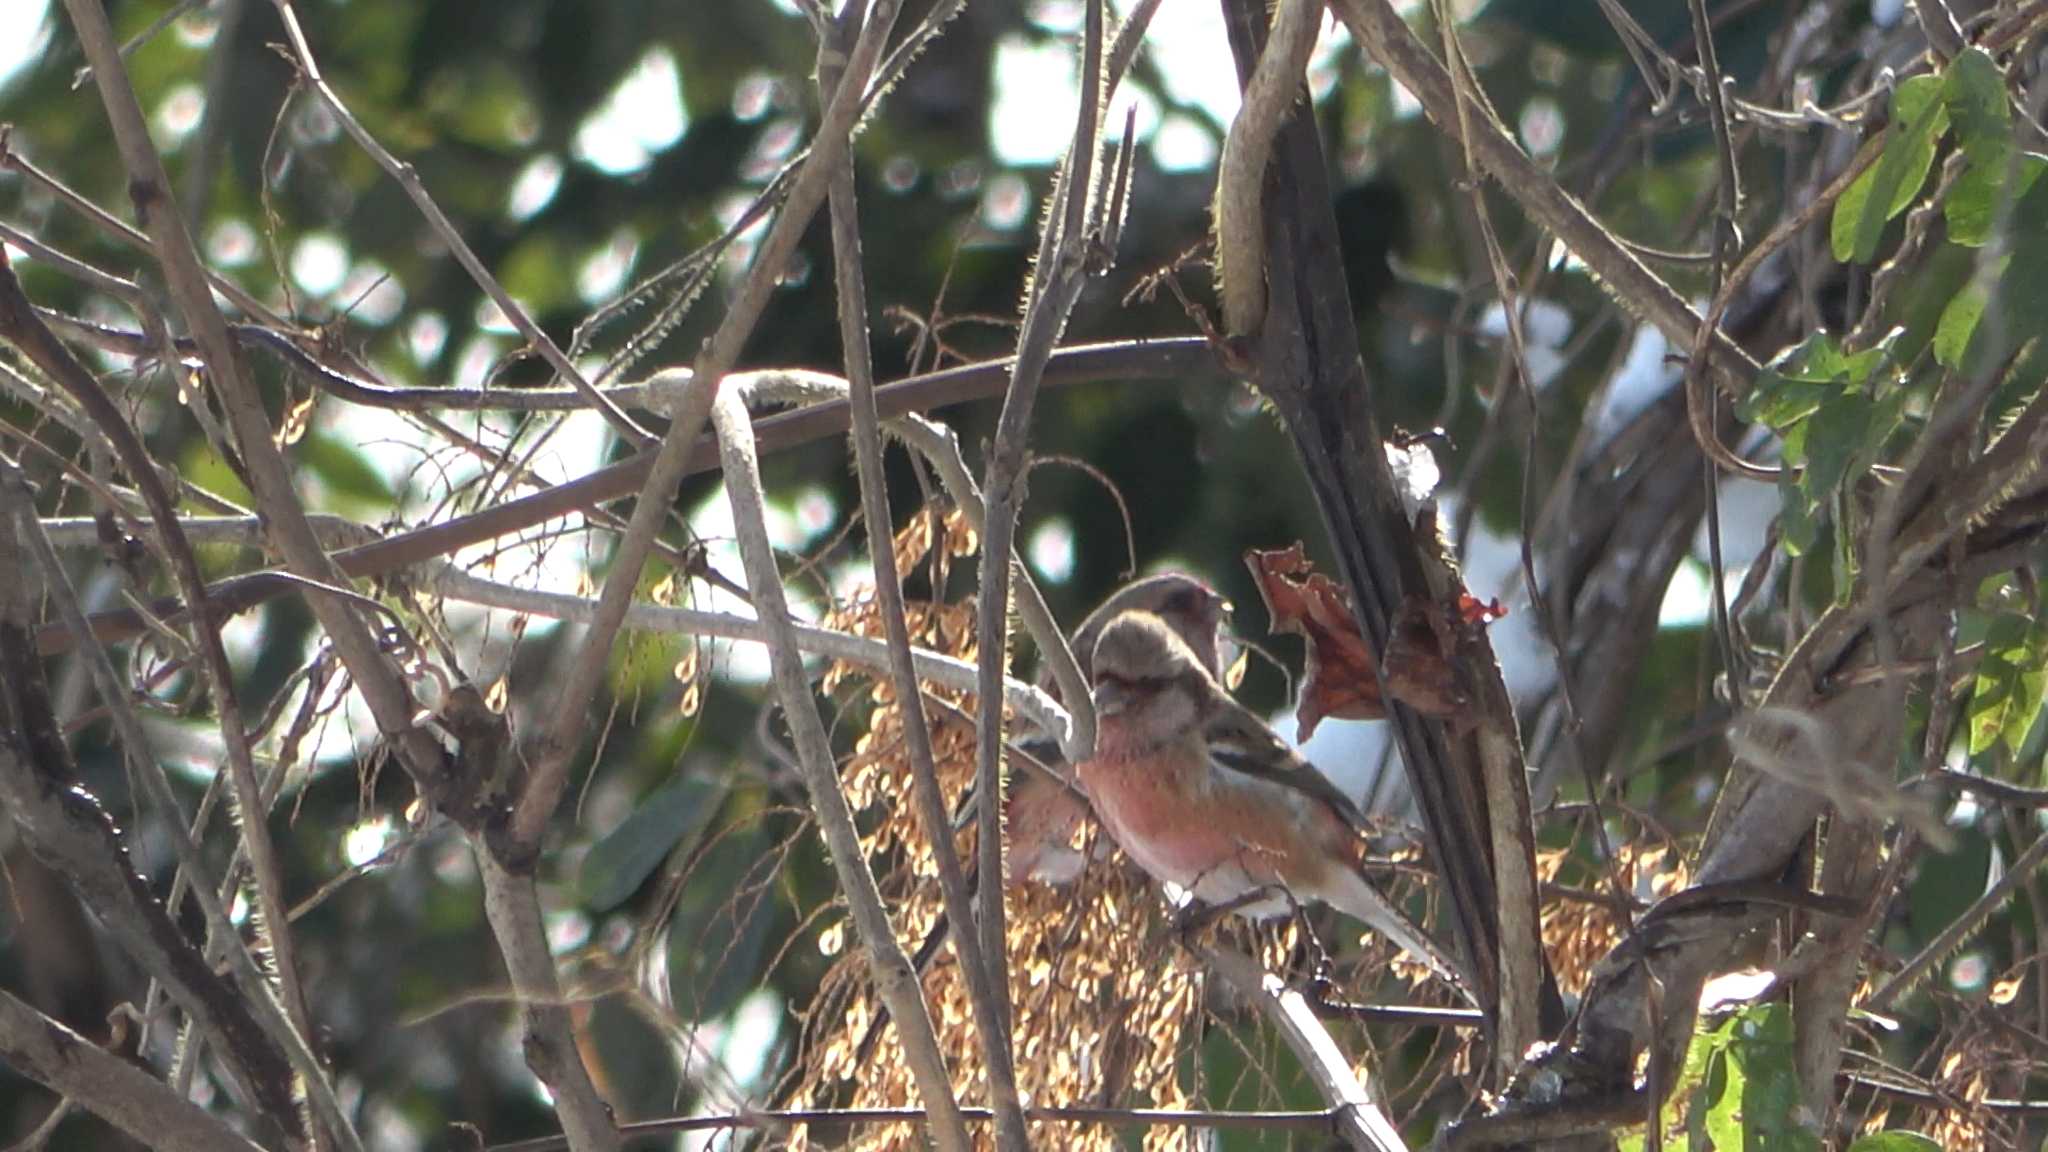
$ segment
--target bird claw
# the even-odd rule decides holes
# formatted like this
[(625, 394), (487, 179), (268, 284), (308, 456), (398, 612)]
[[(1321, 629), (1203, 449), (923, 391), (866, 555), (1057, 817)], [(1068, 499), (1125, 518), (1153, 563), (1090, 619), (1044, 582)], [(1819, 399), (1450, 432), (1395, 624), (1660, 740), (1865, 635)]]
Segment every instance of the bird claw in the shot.
[(1177, 936), (1185, 945), (1197, 933), (1231, 914), (1249, 906), (1258, 904), (1272, 897), (1274, 890), (1265, 886), (1249, 890), (1220, 903), (1208, 903), (1192, 899), (1175, 913), (1173, 926)]

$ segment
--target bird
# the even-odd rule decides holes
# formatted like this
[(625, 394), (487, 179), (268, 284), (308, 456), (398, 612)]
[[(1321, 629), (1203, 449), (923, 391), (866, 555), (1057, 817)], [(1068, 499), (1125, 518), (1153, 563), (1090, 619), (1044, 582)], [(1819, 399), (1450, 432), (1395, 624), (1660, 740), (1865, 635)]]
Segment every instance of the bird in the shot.
[[(1039, 762), (1036, 768), (1013, 771), (1005, 796), (1005, 888), (1035, 880), (1057, 885), (1069, 884), (1084, 870), (1088, 859), (1071, 845), (1074, 830), (1087, 814), (1087, 801), (1072, 784), (1072, 771), (1054, 741), (1040, 739), (1023, 742), (1017, 750)], [(1184, 573), (1167, 572), (1133, 581), (1116, 590), (1082, 621), (1068, 639), (1085, 682), (1089, 677), (1096, 645), (1105, 624), (1129, 611), (1143, 611), (1172, 629), (1207, 672), (1221, 673), (1223, 627), (1233, 611), (1230, 601), (1202, 579)], [(912, 966), (922, 978), (950, 933), (950, 919), (942, 911), (913, 955)], [(868, 1059), (889, 1015), (883, 1007), (868, 1027), (856, 1050), (860, 1061)], [(1058, 699), (1059, 693), (1048, 667), (1041, 664), (1035, 683)], [(971, 787), (955, 819), (963, 823), (971, 811)], [(970, 869), (970, 887), (977, 883)]]
[[(1034, 880), (1058, 885), (1071, 882), (1087, 864), (1084, 855), (1071, 846), (1073, 833), (1087, 813), (1086, 801), (1071, 784), (1072, 771), (1052, 741), (1030, 741), (1020, 749), (1047, 771), (1032, 769), (1012, 773), (1004, 810), (1009, 845), (1005, 861), (1006, 883), (1012, 887)], [(1128, 611), (1146, 611), (1168, 625), (1212, 677), (1221, 676), (1223, 631), (1233, 607), (1221, 593), (1198, 577), (1170, 571), (1134, 581), (1117, 590), (1086, 616), (1069, 640), (1084, 681), (1090, 681), (1094, 649), (1105, 625)], [(1042, 663), (1037, 678), (1038, 686), (1059, 697), (1049, 669)]]
[(1092, 655), (1093, 695), (1098, 727), (1094, 754), (1076, 766), (1076, 777), (1108, 834), (1142, 870), (1204, 905), (1223, 906), (1252, 919), (1284, 914), (1303, 902), (1322, 902), (1366, 924), (1468, 995), (1473, 985), (1461, 965), (1371, 885), (1364, 874), (1367, 826), (1357, 806), (1256, 716), (1233, 700), (1178, 631), (1154, 613), (1126, 610), (1104, 624)]

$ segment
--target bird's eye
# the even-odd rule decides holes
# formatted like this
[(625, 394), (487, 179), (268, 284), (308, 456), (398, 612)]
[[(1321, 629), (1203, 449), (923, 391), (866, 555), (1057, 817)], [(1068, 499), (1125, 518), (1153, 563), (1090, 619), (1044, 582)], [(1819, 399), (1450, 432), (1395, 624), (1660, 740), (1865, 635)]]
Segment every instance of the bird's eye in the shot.
[(1098, 671), (1094, 679), (1094, 687), (1099, 690), (1106, 687), (1130, 696), (1147, 694), (1157, 689), (1162, 682), (1156, 677), (1136, 676)]

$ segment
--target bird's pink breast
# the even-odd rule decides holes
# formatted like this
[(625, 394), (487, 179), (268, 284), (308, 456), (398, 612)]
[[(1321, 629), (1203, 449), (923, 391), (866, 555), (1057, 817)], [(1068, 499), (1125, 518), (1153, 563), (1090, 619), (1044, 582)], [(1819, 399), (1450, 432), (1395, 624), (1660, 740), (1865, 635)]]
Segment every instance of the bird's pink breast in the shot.
[(1082, 766), (1081, 775), (1099, 814), (1116, 840), (1146, 871), (1163, 880), (1179, 882), (1200, 871), (1206, 862), (1201, 847), (1188, 832), (1182, 813), (1185, 801), (1171, 767), (1149, 758), (1132, 760), (1096, 760)]
[[(1099, 758), (1081, 766), (1080, 775), (1109, 831), (1134, 861), (1155, 877), (1189, 888), (1209, 876), (1220, 881), (1225, 874), (1242, 875), (1254, 884), (1284, 882), (1297, 872), (1296, 857), (1305, 849), (1314, 854), (1297, 815), (1222, 788), (1183, 769), (1179, 757), (1154, 756), (1122, 760)], [(1206, 769), (1206, 758), (1194, 762)]]

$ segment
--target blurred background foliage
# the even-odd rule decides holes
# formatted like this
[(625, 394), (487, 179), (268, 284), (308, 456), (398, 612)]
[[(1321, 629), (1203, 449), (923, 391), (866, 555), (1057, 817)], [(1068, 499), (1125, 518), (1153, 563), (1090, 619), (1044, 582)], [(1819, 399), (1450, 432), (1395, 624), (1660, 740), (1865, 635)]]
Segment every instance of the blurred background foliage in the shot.
[[(308, 0), (298, 10), (327, 76), (363, 123), (409, 164), (481, 258), (558, 342), (631, 285), (712, 242), (803, 144), (817, 116), (809, 25), (773, 0)], [(678, 903), (664, 961), (683, 1035), (661, 1035), (616, 999), (586, 1012), (586, 1035), (622, 1117), (754, 1101), (781, 1074), (824, 969), (832, 885), (793, 781), (761, 739), (759, 670), (719, 648), (708, 672), (677, 679), (690, 647), (642, 637), (619, 647), (613, 722), (592, 732), (595, 766), (544, 870), (560, 950), (602, 960), (676, 873)], [(1337, 174), (1344, 253), (1382, 426), (1443, 429), (1447, 506), (1474, 509), (1472, 590), (1505, 598), (1516, 614), (1498, 630), (1512, 685), (1541, 688), (1548, 676), (1513, 569), (1525, 480), (1547, 486), (1617, 373), (1669, 384), (1662, 341), (1638, 332), (1576, 266), (1552, 268), (1531, 311), (1531, 340), (1548, 365), (1533, 461), (1512, 433), (1475, 476), (1468, 467), (1503, 379), (1500, 311), (1470, 233), (1455, 155), (1409, 100), (1332, 29), (1312, 66), (1315, 108)], [(302, 89), (268, 3), (194, 4), (131, 54), (134, 80), (206, 257), (304, 326), (325, 325), (389, 382), (458, 388), (545, 384), (538, 362), (504, 359), (518, 341), (406, 199)], [(377, 1149), (465, 1147), (448, 1125), (472, 1123), (492, 1142), (551, 1132), (552, 1119), (522, 1065), (467, 848), (457, 837), (402, 835), (410, 791), (397, 772), (358, 773), (367, 725), (331, 740), (283, 805), (289, 890), (302, 899), (351, 866), (380, 860), (294, 924), (330, 1055)], [(917, 326), (941, 301), (947, 362), (1007, 352), (1052, 156), (1071, 128), (1077, 0), (974, 0), (889, 97), (856, 146), (876, 359), (884, 379), (912, 372)], [(1243, 638), (1266, 636), (1242, 554), (1303, 539), (1320, 556), (1322, 531), (1282, 430), (1242, 386), (1195, 382), (1072, 386), (1041, 401), (1033, 450), (1085, 462), (1100, 476), (1050, 462), (1033, 473), (1020, 538), (1062, 620), (1074, 621), (1130, 573), (1174, 566), (1209, 576), (1233, 598)], [(1502, 0), (1468, 6), (1467, 45), (1502, 119), (1619, 233), (1654, 244), (1692, 235), (1714, 166), (1709, 136), (1697, 121), (1647, 115), (1648, 94), (1592, 4)], [(1212, 7), (1171, 0), (1116, 107), (1136, 98), (1143, 139), (1119, 266), (1082, 298), (1068, 343), (1192, 331), (1172, 293), (1127, 300), (1140, 281), (1204, 240), (1215, 157), (1237, 88)], [(125, 177), (58, 6), (8, 0), (20, 58), (0, 85), (9, 148), (125, 219)], [(1615, 764), (1635, 771), (1625, 795), (1684, 829), (1705, 812), (1708, 759), (1655, 753), (1694, 725), (1703, 690), (1703, 569), (1693, 561), (1674, 584)], [(0, 979), (90, 1035), (141, 986), (24, 852), (9, 849)], [(323, 398), (296, 453), (309, 505), (381, 525), (422, 518), (444, 482), (394, 426)], [(790, 522), (784, 546), (818, 558), (828, 587), (865, 572), (848, 458), (836, 442), (768, 457), (765, 480)], [(745, 364), (838, 369), (829, 248), (821, 217), (748, 347)], [(314, 633), (310, 614), (286, 598), (237, 625), (235, 653), (253, 711), (286, 691)], [(147, 261), (15, 174), (0, 172), (0, 218), (101, 267), (139, 276)], [(229, 478), (161, 381), (144, 377), (127, 396), (158, 455), (228, 492)], [(508, 674), (515, 716), (543, 703), (569, 633), (535, 624), (515, 646), (496, 635), (478, 679)], [(1983, 885), (1992, 845), (1981, 836), (1922, 876), (1907, 932), (1928, 935)], [(81, 737), (87, 781), (131, 830), (145, 874), (167, 883), (170, 853), (132, 802), (102, 730)], [(1736, 4), (1717, 32), (1723, 69), (1754, 81), (1795, 4)], [(747, 233), (711, 293), (630, 375), (691, 358), (749, 252)], [(1834, 98), (1861, 36), (1898, 6), (1850, 4), (1831, 32), (1842, 53), (1814, 71), (1816, 100)], [(59, 273), (26, 260), (22, 277), (38, 303), (116, 322), (124, 314)], [(1379, 743), (1342, 723), (1317, 760), (1355, 785)], [(47, 1102), (0, 1078), (0, 1140), (35, 1123)], [(1271, 714), (1287, 710), (1284, 671), (1254, 660), (1244, 697)], [(1661, 43), (1688, 35), (1683, 5), (1626, 3)], [(973, 460), (995, 424), (993, 403), (947, 409)], [(1212, 1037), (1203, 1049), (1232, 1107), (1246, 1048)], [(1751, 554), (1777, 497), (1729, 488)], [(1517, 213), (1493, 201), (1510, 261), (1545, 263)], [(923, 498), (918, 474), (894, 455), (890, 475), (899, 524)], [(1262, 1106), (1312, 1106), (1313, 1093), (1290, 1071), (1267, 1081)], [(164, 3), (110, 3), (119, 30), (135, 36), (167, 13)], [(256, 358), (274, 413), (305, 397), (279, 365)], [(74, 1119), (52, 1147), (117, 1147), (106, 1129)], [(683, 513), (719, 503), (715, 476), (685, 483)], [(597, 350), (617, 349), (645, 306), (596, 334)], [(1707, 290), (1702, 266), (1662, 269), (1689, 295)], [(250, 566), (254, 554), (221, 548), (208, 555), (221, 573)], [(198, 734), (184, 781), (195, 800), (205, 781)], [(1299, 669), (1298, 645), (1271, 645), (1283, 668)], [(910, 0), (899, 28), (920, 21), (930, 4)], [(1181, 278), (1205, 302), (1206, 268)], [(91, 510), (75, 490), (61, 512)]]

